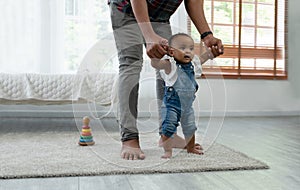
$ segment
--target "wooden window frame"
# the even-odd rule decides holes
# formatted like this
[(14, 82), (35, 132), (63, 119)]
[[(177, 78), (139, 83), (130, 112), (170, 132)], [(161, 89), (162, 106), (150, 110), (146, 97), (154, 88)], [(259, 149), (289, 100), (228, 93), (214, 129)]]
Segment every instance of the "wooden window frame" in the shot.
[[(207, 64), (203, 64), (203, 73), (202, 77), (207, 78), (216, 78), (241, 79), (259, 79), (282, 80), (287, 80), (288, 76), (287, 69), (287, 2), (289, 0), (284, 0), (285, 7), (284, 26), (284, 47), (277, 47), (278, 33), (277, 28), (278, 24), (278, 0), (274, 0), (274, 7), (275, 11), (274, 22), (274, 27), (270, 27), (274, 30), (274, 47), (258, 47), (260, 46), (248, 47), (241, 44), (241, 31), (242, 27), (247, 27), (247, 25), (242, 25), (242, 17), (240, 16), (237, 23), (229, 24), (229, 26), (236, 27), (239, 29), (238, 35), (238, 44), (234, 45), (224, 44), (224, 48), (225, 50), (223, 55), (219, 56), (219, 58), (229, 58), (234, 59), (238, 62), (236, 66), (214, 66)], [(267, 59), (274, 60), (273, 68), (267, 67), (241, 67), (241, 59)], [(226, 0), (229, 2), (239, 3), (239, 15), (243, 14), (242, 13), (242, 0)], [(284, 60), (284, 69), (278, 69), (277, 67), (277, 60)], [(196, 43), (195, 48), (196, 54), (200, 55), (201, 44)], [(191, 35), (191, 21), (188, 17), (187, 24), (188, 31)], [(214, 25), (226, 26), (226, 24), (219, 23), (209, 23), (213, 29)], [(214, 13), (212, 8), (212, 18), (211, 21), (213, 22), (213, 15)], [(212, 6), (213, 8), (213, 2), (219, 0), (212, 0)], [(257, 5), (257, 1), (253, 2), (253, 4)], [(258, 26), (255, 22), (255, 28)], [(233, 37), (235, 39), (235, 33)]]

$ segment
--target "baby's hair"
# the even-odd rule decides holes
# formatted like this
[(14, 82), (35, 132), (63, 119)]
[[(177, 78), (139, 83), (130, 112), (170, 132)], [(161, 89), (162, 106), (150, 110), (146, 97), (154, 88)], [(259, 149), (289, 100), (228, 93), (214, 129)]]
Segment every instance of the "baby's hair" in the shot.
[(194, 41), (192, 37), (189, 35), (185, 33), (178, 33), (173, 35), (169, 38), (168, 42), (170, 46), (172, 46), (172, 42), (175, 41), (173, 40), (179, 36), (184, 36), (188, 37)]

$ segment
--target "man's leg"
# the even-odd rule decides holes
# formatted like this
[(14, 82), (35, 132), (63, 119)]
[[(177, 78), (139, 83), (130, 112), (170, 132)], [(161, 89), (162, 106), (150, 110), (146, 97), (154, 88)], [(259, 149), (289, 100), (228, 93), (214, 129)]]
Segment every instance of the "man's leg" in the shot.
[(137, 109), (138, 93), (140, 73), (142, 68), (143, 56), (143, 38), (135, 19), (135, 18), (126, 15), (117, 10), (115, 5), (111, 4), (111, 17), (115, 40), (118, 51), (119, 65), (119, 82), (118, 95), (119, 103), (118, 107), (119, 111), (119, 124), (121, 132), (121, 138), (122, 144), (121, 157), (124, 159), (144, 159), (145, 155), (141, 150), (139, 143), (139, 135), (136, 124), (137, 114)]
[[(159, 70), (156, 70), (156, 92), (159, 117), (159, 133), (161, 134), (162, 127), (161, 108), (164, 92), (165, 83), (164, 82), (160, 75)], [(152, 25), (153, 28), (156, 33), (162, 37), (168, 40), (172, 35), (171, 27), (169, 23), (165, 23), (153, 22)]]

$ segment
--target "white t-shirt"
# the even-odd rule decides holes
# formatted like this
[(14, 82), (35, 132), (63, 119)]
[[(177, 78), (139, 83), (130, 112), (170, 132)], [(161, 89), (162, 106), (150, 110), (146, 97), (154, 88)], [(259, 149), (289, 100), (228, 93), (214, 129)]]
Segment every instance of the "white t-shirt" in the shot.
[[(166, 60), (167, 59), (170, 61), (171, 65), (171, 72), (168, 74), (165, 73), (165, 70), (160, 70), (160, 74), (162, 78), (165, 82), (165, 85), (168, 86), (173, 86), (173, 85), (176, 81), (178, 76), (177, 75), (177, 69), (176, 62), (173, 57), (171, 57), (167, 55), (165, 55), (162, 59), (162, 60)], [(194, 66), (195, 77), (200, 77), (202, 73), (202, 69), (201, 62), (198, 56), (196, 55), (195, 55), (192, 61), (192, 63)]]

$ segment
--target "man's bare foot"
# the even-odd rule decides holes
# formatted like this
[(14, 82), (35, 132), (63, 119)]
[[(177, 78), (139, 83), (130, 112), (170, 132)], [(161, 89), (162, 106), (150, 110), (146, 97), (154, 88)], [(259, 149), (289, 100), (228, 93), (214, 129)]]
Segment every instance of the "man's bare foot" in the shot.
[[(174, 134), (172, 148), (186, 149), (187, 147), (186, 148), (186, 143), (185, 139), (181, 137), (176, 134)], [(199, 144), (197, 143), (196, 142), (194, 147), (198, 150), (203, 150), (203, 147)], [(160, 137), (159, 142), (159, 147), (162, 147), (162, 140)]]
[(196, 147), (195, 140), (195, 135), (192, 135), (190, 138), (186, 139), (187, 144), (186, 147), (188, 153), (197, 154), (199, 155), (204, 153), (203, 152), (200, 148), (199, 150), (199, 147)]
[(130, 140), (129, 140), (122, 142), (121, 157), (122, 158), (126, 160), (136, 160), (140, 159), (141, 160), (145, 159), (145, 155), (141, 149), (139, 145), (139, 143), (138, 139), (132, 139)]
[[(194, 148), (198, 150), (203, 151), (204, 150), (202, 146), (198, 143), (195, 143)], [(185, 148), (186, 148), (186, 147), (185, 146)]]
[(196, 154), (200, 155), (204, 154), (202, 150), (200, 150), (195, 147), (194, 148), (188, 149), (187, 150), (188, 153)]

